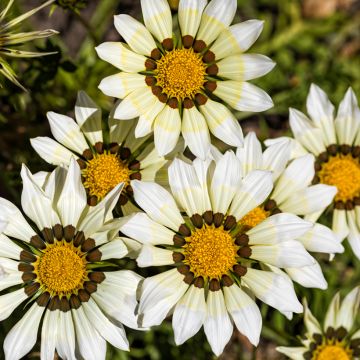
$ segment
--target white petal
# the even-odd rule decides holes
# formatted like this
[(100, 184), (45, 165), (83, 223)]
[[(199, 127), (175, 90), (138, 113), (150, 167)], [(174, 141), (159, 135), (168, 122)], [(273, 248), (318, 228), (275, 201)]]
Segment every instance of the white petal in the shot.
[(350, 211), (346, 211), (347, 224), (348, 224), (349, 229), (348, 240), (353, 252), (358, 257), (356, 258), (360, 259), (360, 231), (356, 223), (355, 214), (354, 210)]
[(185, 143), (189, 148), (192, 153), (203, 160), (205, 160), (210, 150), (210, 137), (208, 127), (204, 117), (196, 108), (195, 106), (190, 109), (184, 108), (183, 112), (182, 125), (181, 131), (185, 141)]
[(150, 219), (148, 215), (143, 213), (139, 212), (128, 217), (127, 220), (121, 228), (121, 232), (130, 237), (135, 239), (144, 244), (161, 245), (159, 244), (168, 245), (173, 245), (173, 239), (174, 233), (168, 229), (164, 226)]
[(215, 95), (218, 96), (226, 102), (232, 107), (237, 110), (242, 111), (260, 112), (265, 111), (273, 107), (273, 103), (269, 95), (264, 91), (258, 87), (254, 85), (247, 82), (243, 82), (231, 80), (227, 80), (225, 81), (218, 81), (216, 90), (214, 92)]
[[(12, 258), (17, 260), (20, 259), (20, 254), (23, 249), (14, 242), (4, 235), (4, 233), (0, 233), (0, 257)], [(31, 239), (29, 238), (26, 240), (28, 241)]]
[(176, 231), (180, 228), (179, 227), (184, 221), (177, 207), (173, 198), (169, 192), (156, 183), (148, 183), (134, 180), (130, 182), (134, 192), (135, 200), (139, 205), (154, 221), (159, 223)]
[(359, 310), (360, 300), (360, 290), (358, 285), (342, 300), (340, 308), (337, 317), (337, 327), (345, 327), (346, 331), (351, 331), (353, 325), (356, 317)]
[(14, 310), (18, 306), (28, 297), (25, 292), (23, 288), (17, 290), (0, 296), (0, 321), (2, 321), (9, 317)]
[(219, 213), (226, 214), (230, 204), (241, 184), (241, 164), (239, 160), (232, 151), (227, 151), (216, 164), (216, 167), (212, 177), (210, 192), (213, 213)]
[(102, 254), (101, 259), (101, 260), (114, 259), (120, 259), (126, 256), (128, 252), (128, 250), (126, 246), (123, 241), (119, 238), (112, 239), (114, 240), (108, 242), (100, 247), (100, 250)]
[(329, 100), (325, 92), (320, 88), (314, 84), (311, 84), (310, 90), (307, 99), (307, 109), (308, 113), (312, 119), (323, 132), (323, 136), (325, 141), (325, 144), (328, 145), (336, 143), (335, 131), (333, 117), (334, 107)]
[(217, 357), (223, 352), (225, 346), (229, 341), (233, 331), (233, 326), (230, 320), (226, 307), (223, 294), (221, 290), (217, 291), (209, 291), (207, 299), (207, 314), (206, 318), (204, 322), (204, 330), (207, 338), (210, 344), (212, 350)]
[(249, 20), (233, 25), (226, 29), (224, 29), (211, 47), (211, 51), (215, 53), (217, 59), (221, 59), (227, 56), (232, 55), (238, 53), (244, 52), (250, 48), (259, 36), (263, 28), (264, 21), (256, 20)]
[(204, 290), (191, 285), (187, 291), (178, 302), (173, 313), (172, 321), (176, 345), (180, 345), (193, 336), (199, 331), (204, 322), (206, 314), (206, 307)]
[(84, 311), (91, 324), (92, 324), (99, 334), (112, 345), (122, 350), (129, 351), (129, 344), (125, 332), (123, 328), (120, 324), (117, 326), (112, 323), (101, 311), (98, 306), (91, 297), (88, 302), (84, 303), (83, 304)]
[(135, 73), (130, 73), (122, 72), (103, 78), (98, 87), (105, 95), (121, 99), (125, 98), (128, 95), (135, 90), (139, 88), (144, 88), (145, 79), (144, 75), (139, 74)]
[(265, 171), (256, 170), (249, 173), (244, 179), (241, 185), (234, 198), (230, 208), (229, 213), (235, 216), (237, 220), (238, 220), (245, 216), (248, 212), (252, 210), (259, 205), (262, 204), (269, 195), (272, 189), (273, 185), (272, 180), (272, 176), (271, 172)]
[(75, 353), (75, 335), (74, 326), (71, 313), (70, 311), (66, 312), (59, 311), (58, 328), (56, 343), (56, 348), (59, 355), (62, 359), (76, 360)]
[(206, 203), (204, 203), (203, 190), (198, 178), (194, 167), (176, 158), (169, 167), (168, 171), (169, 181), (172, 193), (176, 200), (189, 216), (196, 214), (202, 214), (206, 211), (211, 209), (206, 208)]
[(316, 252), (329, 253), (340, 253), (344, 251), (344, 249), (340, 241), (333, 231), (327, 227), (323, 225), (319, 224), (314, 224), (313, 228), (308, 231), (303, 235), (297, 238), (305, 247), (307, 250)]
[(114, 23), (115, 27), (120, 34), (133, 51), (136, 53), (148, 56), (150, 56), (152, 50), (157, 48), (156, 44), (153, 38), (150, 33), (143, 24), (138, 21), (132, 17), (126, 14), (114, 15)]
[(56, 112), (48, 112), (47, 115), (52, 133), (56, 140), (63, 145), (79, 154), (82, 154), (84, 150), (88, 149), (88, 145), (85, 140), (84, 136), (81, 131), (79, 127), (73, 119), (67, 116), (55, 113)]
[(27, 222), (22, 214), (18, 208), (13, 204), (9, 201), (3, 198), (0, 198), (0, 217), (1, 221), (7, 224), (5, 230), (3, 230), (4, 234), (24, 241), (29, 242), (32, 236), (37, 235)]
[(85, 314), (81, 306), (80, 308), (72, 311), (76, 332), (77, 343), (78, 343), (80, 352), (84, 359), (95, 360), (105, 360), (106, 354), (106, 342), (102, 336), (98, 333), (89, 321)]
[(141, 295), (139, 307), (139, 319), (143, 327), (158, 325), (163, 321), (171, 309), (183, 295), (189, 286), (183, 281), (184, 276), (179, 273), (176, 268), (145, 279), (141, 288)]
[(296, 297), (292, 282), (284, 275), (280, 274), (276, 274), (272, 272), (259, 270), (248, 268), (246, 275), (242, 277), (243, 280), (255, 295), (258, 298), (267, 304), (281, 311), (290, 312), (301, 313), (303, 309), (301, 304)]
[(148, 107), (146, 111), (140, 115), (135, 131), (135, 136), (136, 138), (143, 137), (149, 134), (153, 131), (153, 124), (155, 119), (158, 115), (165, 107), (166, 105), (155, 98), (155, 102), (152, 106)]
[(337, 328), (337, 317), (339, 312), (340, 306), (340, 294), (336, 293), (331, 302), (326, 313), (324, 323), (324, 329), (326, 329), (329, 327)]
[(169, 106), (165, 106), (163, 110), (159, 113), (155, 120), (154, 125), (154, 136), (155, 146), (160, 156), (164, 156), (171, 152), (175, 147), (178, 141), (181, 128), (181, 121), (180, 114), (178, 108), (174, 109)]
[(58, 327), (59, 317), (60, 310), (51, 311), (46, 309), (43, 321), (41, 333), (41, 359), (46, 360), (52, 360), (54, 359), (56, 344), (56, 339), (58, 331)]
[(254, 346), (258, 346), (262, 325), (262, 319), (260, 311), (254, 300), (249, 297), (250, 296), (237, 285), (231, 285), (233, 286), (223, 288), (227, 310), (228, 310), (236, 326), (241, 333), (247, 337)]
[(243, 134), (240, 126), (238, 122), (234, 116), (227, 107), (222, 104), (209, 99), (208, 99), (206, 103), (199, 108), (205, 119), (207, 123), (212, 134), (224, 142), (232, 146), (242, 146), (243, 140)]
[(237, 4), (236, 0), (212, 0), (207, 6), (204, 11), (202, 16), (201, 21), (198, 32), (196, 38), (204, 41), (208, 45), (212, 43), (218, 36), (218, 35), (230, 25), (235, 15)]
[(17, 360), (21, 358), (27, 354), (32, 348), (35, 344), (37, 339), (37, 334), (40, 321), (45, 308), (41, 307), (35, 302), (31, 307), (15, 325), (10, 331), (7, 335), (4, 341), (4, 350), (6, 359), (11, 360)]
[(202, 14), (204, 9), (207, 4), (207, 0), (200, 0), (196, 1), (190, 0), (181, 0), (179, 4), (178, 11), (178, 18), (182, 36), (189, 35), (195, 38), (197, 32), (200, 24)]
[(264, 170), (263, 162), (263, 158), (261, 144), (257, 138), (255, 132), (249, 132), (245, 137), (243, 147), (237, 148), (236, 155), (240, 159), (242, 166), (243, 174), (246, 175), (251, 171), (256, 170)]
[(103, 60), (113, 65), (123, 71), (128, 72), (139, 72), (145, 70), (145, 64), (146, 58), (142, 55), (137, 54), (127, 48), (124, 43), (116, 42), (105, 42), (96, 47), (95, 49), (99, 57)]
[(250, 258), (272, 265), (283, 268), (286, 267), (300, 268), (306, 266), (312, 265), (316, 262), (300, 242), (294, 240), (277, 243), (273, 245), (257, 245), (251, 247), (252, 253)]
[(300, 268), (287, 268), (285, 269), (287, 273), (291, 278), (294, 281), (305, 287), (310, 288), (318, 288), (323, 290), (327, 289), (327, 283), (325, 279), (320, 266), (318, 262), (315, 262), (315, 264), (307, 266)]
[(278, 347), (275, 349), (279, 352), (284, 354), (290, 358), (288, 359), (295, 360), (302, 360), (304, 359), (303, 354), (308, 351), (308, 348), (306, 347)]
[(249, 237), (249, 245), (269, 245), (292, 240), (296, 239), (307, 232), (313, 227), (313, 223), (304, 220), (295, 215), (287, 213), (280, 213), (269, 217), (248, 231), (247, 234)]
[(281, 210), (285, 212), (296, 213), (294, 214), (303, 215), (310, 214), (315, 212), (322, 211), (329, 205), (330, 205), (333, 199), (337, 192), (337, 188), (335, 186), (331, 186), (323, 184), (319, 184), (310, 186), (291, 195), (281, 204)]
[(57, 209), (62, 221), (62, 225), (75, 225), (77, 224), (81, 214), (87, 205), (86, 193), (81, 181), (81, 172), (79, 166), (74, 158), (72, 158), (67, 175), (64, 186), (57, 203)]
[(103, 141), (102, 130), (102, 114), (101, 110), (87, 94), (83, 91), (79, 91), (77, 97), (75, 109), (75, 118), (78, 124), (85, 135), (92, 145), (93, 144)]
[(114, 111), (113, 115), (114, 119), (125, 120), (133, 119), (146, 112), (146, 110), (154, 106), (158, 100), (152, 93), (150, 88), (145, 84), (141, 87), (136, 89), (124, 98), (124, 100), (118, 103)]
[(224, 78), (237, 81), (245, 81), (257, 78), (262, 76), (268, 73), (274, 68), (275, 64), (271, 59), (266, 56), (257, 54), (244, 54), (242, 55), (234, 55), (226, 57), (218, 62), (217, 63), (218, 69), (219, 67), (218, 75)]
[(313, 178), (315, 173), (314, 168), (314, 157), (311, 153), (296, 159), (291, 162), (280, 176), (276, 183), (274, 190), (271, 196), (277, 203), (280, 208), (282, 203), (289, 197), (294, 193), (299, 190), (304, 189), (310, 184)]
[(30, 139), (31, 145), (41, 158), (47, 162), (53, 165), (59, 166), (64, 165), (69, 165), (71, 157), (77, 156), (60, 144), (54, 140), (50, 138), (46, 137), (37, 137)]
[[(333, 212), (332, 225), (332, 229), (339, 239), (342, 240), (349, 234), (349, 229), (348, 222), (346, 218), (347, 211), (343, 210), (334, 209)], [(355, 230), (355, 223), (353, 229)]]
[(172, 256), (173, 252), (169, 250), (155, 247), (156, 246), (148, 245), (147, 244), (142, 246), (140, 253), (137, 259), (137, 263), (139, 267), (160, 266), (166, 265), (170, 265), (174, 263), (173, 257)]
[(145, 25), (150, 32), (156, 37), (159, 42), (172, 37), (172, 18), (170, 8), (166, 0), (141, 0), (141, 6)]
[(21, 171), (21, 175), (23, 183), (23, 189), (22, 193), (21, 198), (22, 207), (27, 216), (28, 216), (35, 222), (39, 229), (50, 228), (57, 223), (60, 223), (57, 215), (53, 209), (51, 200), (46, 196), (43, 190), (38, 187), (32, 179), (32, 175), (28, 169), (24, 164)]

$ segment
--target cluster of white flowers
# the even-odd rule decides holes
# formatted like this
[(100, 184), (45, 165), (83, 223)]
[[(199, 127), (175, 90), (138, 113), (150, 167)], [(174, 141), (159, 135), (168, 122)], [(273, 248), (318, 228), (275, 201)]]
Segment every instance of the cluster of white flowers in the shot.
[[(254, 133), (244, 135), (232, 111), (265, 111), (273, 105), (269, 95), (247, 81), (268, 73), (275, 64), (263, 55), (245, 54), (261, 33), (263, 21), (250, 20), (231, 26), (237, 7), (237, 0), (180, 0), (177, 18), (180, 30), (174, 35), (171, 11), (166, 0), (141, 0), (145, 26), (128, 15), (115, 15), (115, 27), (126, 42), (106, 42), (96, 48), (99, 57), (117, 67), (121, 71), (102, 80), (99, 87), (105, 94), (118, 99), (104, 127), (101, 109), (83, 92), (79, 92), (75, 110), (75, 119), (50, 111), (48, 118), (53, 138), (38, 137), (31, 140), (32, 147), (47, 162), (57, 167), (53, 172), (32, 174), (25, 165), (22, 170), (23, 190), (21, 197), (22, 212), (6, 199), (0, 199), (0, 291), (13, 286), (15, 290), (0, 296), (0, 321), (6, 318), (21, 304), (28, 310), (7, 335), (4, 344), (6, 359), (20, 359), (32, 349), (41, 326), (41, 359), (53, 360), (55, 349), (62, 359), (105, 359), (107, 342), (120, 349), (130, 350), (123, 325), (136, 329), (145, 329), (161, 323), (171, 314), (176, 345), (182, 344), (203, 327), (213, 352), (217, 355), (222, 353), (233, 332), (233, 325), (256, 346), (260, 338), (262, 318), (256, 299), (273, 307), (290, 319), (304, 310), (296, 295), (293, 282), (309, 288), (328, 288), (320, 264), (309, 252), (326, 253), (331, 258), (344, 251), (341, 241), (347, 237), (356, 257), (360, 259), (360, 112), (354, 93), (349, 88), (334, 120), (334, 108), (323, 91), (315, 85), (311, 86), (306, 106), (311, 120), (298, 110), (290, 109), (290, 124), (295, 139), (283, 137), (265, 141), (265, 151)], [(359, 331), (347, 338), (359, 305), (360, 293), (357, 287), (348, 296), (340, 308), (338, 295), (328, 313), (324, 331), (305, 306), (305, 320), (309, 333), (301, 348), (278, 348), (292, 359), (354, 359), (360, 354)], [(139, 267), (159, 267), (158, 274), (144, 279), (132, 271), (113, 266), (124, 257), (135, 258)], [(224, 154), (211, 144), (211, 134), (230, 146)], [(317, 221), (326, 209), (332, 216), (332, 230)], [(184, 155), (185, 146), (193, 153), (192, 161)]]

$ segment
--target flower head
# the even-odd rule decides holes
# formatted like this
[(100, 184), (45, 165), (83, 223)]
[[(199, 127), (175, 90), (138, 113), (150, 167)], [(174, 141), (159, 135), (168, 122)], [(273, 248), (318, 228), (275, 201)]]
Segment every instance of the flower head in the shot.
[(159, 325), (173, 307), (173, 326), (176, 344), (180, 344), (195, 335), (203, 325), (206, 335), (215, 354), (219, 355), (230, 338), (233, 328), (231, 317), (239, 330), (254, 344), (258, 343), (262, 322), (260, 312), (252, 297), (256, 297), (286, 314), (303, 311), (297, 299), (291, 279), (279, 268), (308, 266), (315, 263), (301, 243), (294, 240), (310, 229), (313, 225), (292, 214), (283, 213), (272, 216), (250, 229), (241, 225), (241, 220), (253, 209), (263, 203), (272, 190), (272, 174), (267, 171), (254, 170), (242, 178), (240, 161), (233, 152), (228, 152), (215, 162), (196, 160), (190, 165), (176, 158), (169, 168), (169, 182), (173, 196), (158, 184), (132, 181), (136, 201), (145, 212), (131, 215), (121, 228), (122, 233), (143, 244), (137, 260), (139, 267), (169, 265), (171, 269), (146, 279), (142, 285), (139, 309), (139, 319), (143, 326)]
[(206, 0), (183, 0), (179, 1), (178, 18), (181, 35), (173, 35), (171, 10), (166, 0), (142, 0), (141, 4), (145, 25), (125, 14), (115, 16), (115, 27), (128, 44), (113, 42), (103, 43), (96, 48), (99, 57), (117, 67), (121, 72), (103, 79), (99, 87), (105, 94), (123, 99), (115, 111), (114, 118), (121, 120), (140, 117), (135, 132), (136, 137), (144, 136), (154, 130), (156, 148), (160, 155), (165, 155), (173, 149), (181, 132), (191, 151), (204, 160), (210, 149), (210, 132), (229, 145), (238, 146), (242, 145), (242, 131), (235, 117), (218, 99), (222, 100), (236, 110), (245, 111), (264, 111), (272, 106), (272, 101), (266, 93), (247, 81), (268, 73), (275, 65), (269, 58), (256, 54), (243, 54), (256, 41), (262, 29), (263, 21), (251, 20), (230, 26), (235, 15), (237, 4), (236, 0), (211, 0), (208, 5)]
[[(332, 229), (342, 241), (346, 236), (356, 256), (360, 259), (360, 220), (358, 208), (360, 204), (360, 164), (359, 160), (360, 152), (360, 111), (355, 95), (350, 87), (340, 104), (336, 117), (334, 117), (334, 108), (324, 91), (315, 85), (311, 85), (310, 92), (307, 99), (307, 110), (312, 120), (296, 109), (290, 109), (290, 125), (296, 139), (298, 148), (304, 153), (311, 153), (315, 157), (314, 170), (312, 184), (324, 184), (336, 187), (337, 191), (331, 206), (332, 220)], [(311, 215), (312, 220), (316, 221), (322, 212), (320, 209)]]
[(149, 136), (139, 139), (134, 138), (133, 131), (136, 124), (128, 122), (119, 122), (113, 119), (113, 113), (109, 115), (108, 126), (110, 130), (109, 139), (107, 143), (103, 140), (107, 137), (102, 129), (102, 117), (101, 110), (88, 96), (85, 92), (79, 92), (75, 110), (75, 121), (70, 117), (52, 112), (47, 113), (52, 133), (57, 141), (47, 137), (38, 137), (31, 140), (32, 146), (44, 160), (54, 165), (63, 165), (68, 166), (72, 157), (75, 156), (82, 172), (82, 182), (86, 190), (89, 205), (95, 205), (109, 193), (119, 183), (124, 183), (124, 188), (119, 200), (120, 206), (130, 208), (129, 199), (133, 200), (133, 191), (129, 183), (133, 179), (145, 181), (154, 181), (157, 173), (168, 161), (163, 157), (159, 157), (156, 152)]
[(339, 292), (335, 295), (327, 311), (323, 327), (311, 312), (306, 301), (304, 303), (304, 322), (307, 330), (304, 341), (302, 339), (302, 347), (278, 347), (277, 350), (292, 359), (296, 360), (300, 359), (311, 360), (347, 360), (358, 359), (360, 355), (360, 330), (355, 328), (355, 320), (358, 316), (360, 301), (360, 290), (357, 286), (341, 302)]
[(0, 266), (3, 272), (0, 282), (1, 290), (16, 286), (8, 293), (0, 297), (1, 308), (0, 319), (4, 321), (21, 303), (26, 308), (26, 312), (21, 319), (10, 331), (3, 342), (6, 359), (19, 359), (26, 355), (35, 344), (40, 323), (43, 318), (41, 333), (41, 358), (53, 358), (55, 349), (61, 358), (75, 359), (75, 341), (83, 358), (105, 358), (106, 341), (123, 350), (128, 350), (128, 343), (122, 323), (131, 327), (137, 328), (137, 320), (134, 312), (137, 305), (136, 296), (136, 289), (141, 277), (131, 271), (124, 270), (108, 271), (112, 266), (112, 259), (120, 259), (127, 255), (128, 251), (124, 241), (117, 236), (121, 220), (112, 218), (112, 212), (120, 193), (122, 186), (118, 185), (94, 208), (87, 206), (85, 191), (81, 184), (80, 168), (73, 158), (67, 170), (58, 167), (42, 185), (42, 177), (35, 176), (24, 166), (22, 170), (23, 190), (21, 200), (23, 210), (31, 222), (27, 221), (17, 207), (5, 199), (0, 199), (0, 226), (2, 231), (0, 235)]
[(50, 37), (58, 32), (50, 29), (23, 33), (15, 33), (12, 31), (14, 27), (38, 11), (54, 2), (56, 0), (50, 0), (20, 16), (5, 23), (5, 18), (15, 0), (9, 0), (5, 8), (0, 11), (0, 74), (2, 75), (18, 86), (25, 90), (19, 82), (15, 73), (8, 62), (5, 59), (5, 57), (27, 58), (53, 54), (54, 53), (47, 53), (31, 52), (17, 49), (16, 47), (26, 42), (32, 41), (36, 39)]

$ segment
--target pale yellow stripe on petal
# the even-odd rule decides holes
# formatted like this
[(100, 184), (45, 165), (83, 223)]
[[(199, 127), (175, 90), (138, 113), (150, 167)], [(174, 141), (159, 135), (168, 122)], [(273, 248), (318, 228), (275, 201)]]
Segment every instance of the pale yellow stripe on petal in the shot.
[(182, 0), (179, 5), (178, 15), (180, 27), (182, 35), (190, 35), (195, 37), (199, 27), (203, 10), (207, 3), (207, 1), (205, 0), (191, 1), (193, 0)]

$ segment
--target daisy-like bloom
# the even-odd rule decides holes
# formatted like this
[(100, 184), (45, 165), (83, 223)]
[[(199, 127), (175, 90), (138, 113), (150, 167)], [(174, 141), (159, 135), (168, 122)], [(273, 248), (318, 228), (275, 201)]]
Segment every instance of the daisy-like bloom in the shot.
[[(7, 22), (5, 20), (6, 16), (8, 13), (15, 0), (9, 0), (4, 9), (0, 9), (0, 74), (5, 77), (16, 85), (25, 90), (18, 80), (16, 74), (9, 64), (5, 59), (5, 57), (27, 58), (53, 54), (54, 53), (43, 53), (26, 51), (17, 49), (16, 47), (21, 45), (26, 42), (41, 38), (46, 38), (58, 33), (57, 31), (51, 29), (21, 33), (14, 33), (13, 28), (43, 8), (53, 3), (56, 0), (50, 0), (39, 6)], [(0, 81), (0, 87), (2, 86)]]
[(82, 182), (85, 187), (89, 204), (94, 206), (108, 194), (118, 183), (124, 183), (124, 188), (118, 201), (125, 211), (131, 207), (127, 200), (132, 199), (133, 191), (129, 183), (133, 179), (145, 181), (155, 181), (155, 177), (159, 169), (165, 165), (167, 161), (163, 157), (159, 157), (152, 142), (147, 142), (149, 137), (138, 139), (134, 138), (133, 131), (136, 124), (128, 122), (120, 122), (113, 119), (113, 113), (109, 117), (108, 124), (110, 131), (108, 143), (104, 143), (104, 136), (102, 128), (102, 117), (101, 110), (88, 96), (85, 92), (79, 92), (75, 110), (75, 121), (70, 117), (52, 112), (47, 113), (52, 133), (56, 141), (48, 137), (38, 137), (31, 140), (32, 146), (43, 159), (52, 165), (69, 165), (71, 158), (75, 156), (82, 172)]
[[(290, 161), (292, 143), (288, 140), (278, 141), (271, 145), (263, 152), (261, 145), (254, 132), (250, 132), (245, 138), (243, 147), (237, 149), (236, 155), (241, 161), (243, 174), (245, 175), (254, 170), (271, 170), (273, 174), (274, 187), (266, 201), (251, 211), (240, 221), (242, 225), (250, 229), (275, 214), (286, 212), (301, 216), (305, 216), (316, 212), (323, 211), (332, 201), (337, 191), (336, 187), (323, 184), (310, 185), (315, 174), (314, 167), (314, 156), (310, 153)], [(326, 226), (317, 223), (308, 232), (296, 239), (301, 242), (308, 251), (333, 254), (344, 251), (339, 238)], [(316, 261), (314, 265), (302, 268), (285, 268), (288, 275), (295, 281), (306, 287), (317, 287), (325, 289), (327, 285), (319, 265)], [(214, 149), (215, 157), (218, 152)]]
[[(315, 172), (312, 182), (314, 184), (328, 184), (336, 187), (337, 191), (331, 208), (332, 218), (332, 230), (342, 239), (347, 238), (356, 256), (360, 259), (360, 135), (360, 110), (354, 93), (350, 87), (339, 106), (336, 118), (334, 120), (334, 108), (324, 91), (315, 85), (311, 85), (310, 92), (307, 99), (307, 110), (312, 120), (298, 110), (290, 109), (290, 126), (296, 139), (304, 149), (315, 156)], [(323, 211), (317, 211), (311, 217), (315, 222)], [(301, 170), (297, 176), (301, 176)]]
[(317, 319), (313, 316), (305, 300), (304, 305), (304, 322), (307, 331), (301, 347), (278, 347), (277, 350), (286, 355), (291, 359), (296, 360), (354, 360), (360, 358), (360, 329), (354, 327), (358, 318), (360, 299), (360, 294), (359, 287), (355, 287), (341, 302), (339, 293), (336, 294), (331, 303), (326, 314), (324, 323), (322, 327)]
[[(169, 168), (169, 182), (173, 196), (158, 184), (133, 181), (136, 201), (145, 212), (131, 215), (122, 227), (120, 232), (143, 244), (137, 260), (140, 267), (169, 265), (171, 269), (144, 280), (141, 289), (139, 309), (139, 321), (145, 327), (160, 324), (173, 309), (173, 326), (176, 344), (181, 344), (197, 333), (202, 326), (214, 353), (219, 356), (232, 334), (234, 324), (254, 344), (258, 344), (262, 323), (261, 314), (254, 300), (254, 296), (285, 313), (302, 311), (302, 307), (297, 299), (292, 282), (288, 276), (271, 271), (267, 264), (275, 268), (284, 267), (301, 267), (313, 264), (313, 260), (300, 242), (294, 240), (310, 229), (312, 224), (291, 214), (282, 213), (270, 217), (249, 231), (237, 224), (248, 212), (263, 203), (272, 190), (272, 174), (266, 171), (252, 171), (242, 180), (240, 162), (233, 152), (227, 152), (216, 163), (195, 159), (192, 166), (176, 158)], [(178, 209), (183, 209), (184, 215)]]
[(263, 21), (251, 20), (230, 26), (236, 12), (237, 0), (211, 0), (208, 5), (206, 0), (180, 0), (178, 11), (179, 34), (173, 34), (173, 23), (169, 3), (165, 0), (141, 0), (142, 10), (145, 26), (130, 16), (123, 14), (115, 16), (115, 27), (127, 44), (119, 42), (106, 42), (96, 48), (99, 57), (117, 67), (123, 72), (104, 78), (98, 87), (107, 95), (125, 100), (115, 109), (114, 118), (122, 120), (140, 117), (135, 132), (136, 137), (144, 136), (154, 130), (156, 147), (160, 155), (165, 155), (173, 149), (181, 132), (191, 151), (198, 157), (205, 159), (210, 147), (210, 137), (209, 132), (231, 146), (242, 146), (242, 132), (239, 124), (228, 108), (218, 101), (220, 99), (236, 110), (245, 111), (264, 111), (273, 106), (271, 98), (262, 90), (246, 81), (267, 74), (275, 64), (268, 58), (259, 54), (243, 54), (257, 39), (263, 27)]
[(11, 360), (20, 359), (30, 351), (36, 342), (39, 326), (41, 321), (41, 359), (53, 360), (55, 348), (61, 359), (75, 359), (75, 347), (84, 359), (105, 359), (107, 341), (119, 349), (128, 350), (129, 346), (122, 323), (128, 326), (137, 328), (137, 321), (134, 312), (137, 305), (136, 290), (141, 277), (131, 271), (125, 270), (109, 271), (113, 266), (112, 259), (120, 259), (128, 254), (127, 247), (121, 238), (117, 237), (120, 219), (112, 219), (112, 210), (116, 203), (121, 190), (121, 185), (116, 186), (96, 207), (88, 207), (85, 191), (81, 184), (81, 174), (77, 161), (71, 160), (68, 171), (63, 168), (55, 169), (43, 187), (24, 165), (22, 171), (23, 189), (21, 200), (23, 211), (32, 222), (26, 220), (18, 208), (5, 199), (0, 199), (0, 227), (4, 228), (0, 236), (0, 263), (1, 269), (0, 290), (12, 287), (10, 292), (0, 296), (0, 320), (5, 320), (19, 305), (27, 311), (21, 319), (10, 331), (4, 341), (5, 358)]

